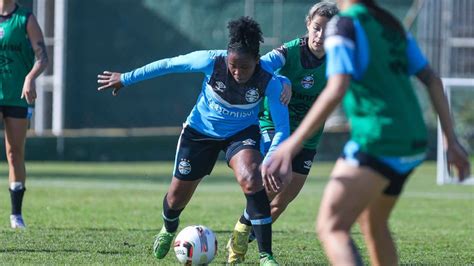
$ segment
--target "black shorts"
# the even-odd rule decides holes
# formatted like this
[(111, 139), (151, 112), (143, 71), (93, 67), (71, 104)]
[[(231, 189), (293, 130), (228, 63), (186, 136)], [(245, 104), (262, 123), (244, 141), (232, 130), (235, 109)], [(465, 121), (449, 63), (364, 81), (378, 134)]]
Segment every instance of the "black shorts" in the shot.
[(219, 153), (221, 150), (225, 152), (226, 160), (228, 164), (232, 157), (240, 151), (244, 149), (250, 149), (259, 150), (260, 136), (259, 127), (255, 125), (247, 128), (230, 137), (223, 139), (207, 136), (188, 126), (183, 127), (178, 143), (173, 175), (178, 179), (190, 181), (199, 179), (210, 174), (218, 158)]
[(300, 152), (296, 154), (292, 161), (292, 171), (296, 173), (304, 175), (308, 175), (312, 166), (313, 161), (316, 154), (316, 150), (303, 148)]
[(9, 117), (22, 119), (31, 118), (33, 108), (31, 107), (8, 106), (4, 105), (0, 107), (0, 111), (2, 114), (4, 118)]
[[(316, 149), (309, 149), (303, 148), (300, 152), (296, 154), (292, 161), (292, 171), (296, 173), (304, 175), (308, 175), (310, 171), (314, 158), (316, 154)], [(274, 130), (264, 130), (262, 134), (261, 153), (266, 154), (271, 146), (271, 143), (275, 134)]]
[(424, 160), (419, 157), (424, 157), (424, 155), (413, 156), (409, 159), (411, 157), (401, 158), (403, 157), (397, 158), (393, 157), (391, 158), (401, 159), (394, 163), (391, 163), (387, 158), (374, 156), (359, 150), (358, 144), (352, 141), (350, 141), (345, 145), (343, 154), (341, 156), (344, 160), (352, 164), (368, 167), (377, 172), (387, 179), (388, 179), (389, 183), (388, 187), (384, 190), (384, 194), (392, 196), (397, 196), (401, 194), (405, 183), (409, 176), (415, 168), (417, 166)]

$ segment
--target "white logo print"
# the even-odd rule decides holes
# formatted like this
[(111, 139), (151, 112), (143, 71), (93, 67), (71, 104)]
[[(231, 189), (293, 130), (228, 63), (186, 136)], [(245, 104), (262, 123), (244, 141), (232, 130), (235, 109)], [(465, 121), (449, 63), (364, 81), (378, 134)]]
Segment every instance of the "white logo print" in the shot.
[(307, 89), (311, 88), (314, 84), (314, 80), (313, 76), (309, 75), (302, 78), (304, 79), (301, 80), (301, 84), (303, 88)]
[(181, 159), (181, 160), (178, 166), (178, 171), (183, 175), (188, 175), (191, 171), (191, 165), (187, 159)]
[(242, 144), (245, 146), (255, 146), (256, 142), (255, 140), (251, 139), (247, 139), (243, 141), (242, 140)]
[(4, 35), (4, 30), (1, 26), (0, 28), (0, 39), (2, 39)]
[(313, 162), (310, 160), (306, 160), (308, 161), (304, 161), (304, 168), (309, 169), (311, 168)]
[(226, 85), (222, 82), (221, 81), (217, 81), (216, 84), (216, 89), (221, 92), (223, 92), (224, 89), (226, 89)]
[(246, 92), (245, 97), (247, 101), (247, 102), (252, 103), (256, 102), (259, 98), (260, 95), (259, 94), (258, 90), (254, 88), (251, 88)]

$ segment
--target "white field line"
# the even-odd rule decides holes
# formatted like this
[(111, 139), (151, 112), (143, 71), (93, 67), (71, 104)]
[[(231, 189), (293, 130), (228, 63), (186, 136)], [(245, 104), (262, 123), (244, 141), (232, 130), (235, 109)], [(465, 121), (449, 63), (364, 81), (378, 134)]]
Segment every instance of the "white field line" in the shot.
[[(74, 180), (70, 181), (66, 180), (40, 179), (42, 180), (31, 180), (27, 182), (27, 187), (48, 188), (53, 188), (98, 190), (120, 190), (125, 189), (129, 190), (152, 191), (162, 191), (168, 189), (168, 183), (155, 183), (138, 181), (129, 181), (123, 182), (99, 180)], [(460, 199), (465, 199), (474, 200), (474, 190), (471, 192), (439, 192), (413, 191), (405, 191), (402, 195), (403, 198), (414, 198), (437, 199), (451, 199), (455, 200)], [(241, 192), (237, 182), (224, 185), (221, 183), (208, 183), (204, 182), (198, 186), (198, 191), (221, 192)], [(304, 188), (301, 193), (304, 194), (313, 194), (319, 197), (324, 187), (311, 185)]]

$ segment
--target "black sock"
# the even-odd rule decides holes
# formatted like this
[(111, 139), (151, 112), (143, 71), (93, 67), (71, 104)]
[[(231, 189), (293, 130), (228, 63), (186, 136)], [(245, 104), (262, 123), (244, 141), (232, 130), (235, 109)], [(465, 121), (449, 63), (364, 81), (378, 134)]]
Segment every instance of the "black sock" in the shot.
[(23, 189), (12, 191), (14, 190), (9, 189), (10, 193), (11, 200), (12, 212), (10, 212), (14, 215), (21, 215), (22, 211), (22, 204), (24, 193), (26, 190), (25, 188), (21, 188)]
[(163, 202), (163, 218), (165, 227), (168, 232), (174, 232), (177, 230), (179, 223), (179, 217), (184, 208), (178, 210), (174, 210), (169, 207), (167, 200), (167, 193), (164, 197)]
[(246, 194), (247, 201), (247, 205), (246, 212), (248, 213), (258, 244), (259, 252), (264, 252), (272, 255), (272, 220), (271, 216), (270, 203), (265, 190), (262, 190), (254, 194)]
[(350, 243), (352, 254), (356, 263), (356, 265), (360, 266), (364, 265), (362, 260), (358, 249), (355, 243), (352, 239), (350, 239)]
[(251, 226), (252, 225), (250, 221), (250, 220), (247, 219), (244, 214), (240, 217), (240, 220), (239, 218), (240, 223), (244, 224), (248, 226)]

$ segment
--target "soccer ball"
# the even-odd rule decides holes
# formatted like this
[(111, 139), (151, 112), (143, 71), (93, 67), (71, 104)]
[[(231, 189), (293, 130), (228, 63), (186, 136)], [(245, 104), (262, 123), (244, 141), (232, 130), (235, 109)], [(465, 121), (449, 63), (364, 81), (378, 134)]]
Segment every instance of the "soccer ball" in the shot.
[(214, 233), (207, 227), (200, 225), (192, 225), (181, 230), (177, 236), (174, 243), (174, 251), (179, 262), (187, 265), (206, 264), (210, 263), (214, 258), (217, 252), (217, 240)]

